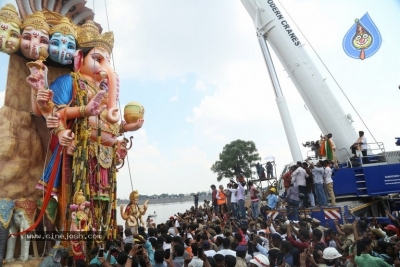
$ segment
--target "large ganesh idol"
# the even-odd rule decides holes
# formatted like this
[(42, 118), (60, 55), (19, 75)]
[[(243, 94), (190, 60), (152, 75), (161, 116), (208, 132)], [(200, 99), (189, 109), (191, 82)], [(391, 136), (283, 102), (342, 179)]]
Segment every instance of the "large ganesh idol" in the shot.
[(12, 4), (7, 4), (1, 8), (0, 13), (0, 51), (9, 54), (16, 52), (20, 46), (20, 33), (21, 21), (15, 8)]
[[(106, 226), (115, 224), (116, 176), (116, 166), (117, 162), (115, 150), (117, 139), (123, 132), (138, 130), (142, 127), (144, 120), (140, 119), (134, 122), (120, 122), (121, 116), (117, 107), (119, 91), (119, 80), (110, 63), (114, 39), (112, 32), (100, 34), (96, 25), (92, 21), (88, 21), (78, 29), (78, 40), (79, 49), (74, 57), (74, 72), (59, 77), (51, 84), (49, 88), (45, 88), (45, 72), (46, 68), (42, 61), (36, 61), (43, 66), (33, 71), (26, 81), (30, 85), (35, 102), (32, 106), (46, 118), (48, 127), (53, 128), (53, 134), (59, 139), (55, 146), (53, 156), (38, 186), (47, 188), (49, 183), (53, 184), (52, 192), (62, 195), (58, 198), (67, 203), (71, 203), (71, 196), (69, 192), (75, 192), (82, 189), (85, 196), (91, 201), (93, 209), (93, 227), (99, 230), (101, 225)], [(65, 157), (67, 153), (72, 156), (72, 169), (64, 171), (70, 167), (65, 165), (59, 157)], [(69, 172), (72, 181), (65, 180)]]

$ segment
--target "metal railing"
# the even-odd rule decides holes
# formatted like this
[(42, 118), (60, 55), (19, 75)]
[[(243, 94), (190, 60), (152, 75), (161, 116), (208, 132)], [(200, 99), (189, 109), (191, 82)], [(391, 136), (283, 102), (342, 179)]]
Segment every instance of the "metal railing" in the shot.
[[(371, 143), (367, 143), (367, 155), (364, 156), (360, 150), (356, 151), (357, 155), (356, 159), (358, 160), (354, 162), (354, 157), (346, 159), (350, 168), (353, 168), (354, 163), (356, 163), (356, 162), (361, 165), (358, 166), (362, 166), (368, 164), (378, 163), (382, 163), (386, 162), (387, 164), (387, 156), (384, 144), (383, 142), (375, 142)], [(375, 152), (376, 154), (373, 153)]]

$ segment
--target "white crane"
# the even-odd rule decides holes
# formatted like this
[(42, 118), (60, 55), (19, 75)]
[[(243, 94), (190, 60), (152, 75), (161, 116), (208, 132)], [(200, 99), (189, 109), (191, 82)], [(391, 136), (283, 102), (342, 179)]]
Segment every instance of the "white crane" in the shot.
[(324, 134), (332, 133), (335, 141), (336, 149), (336, 155), (339, 162), (345, 162), (352, 154), (349, 147), (357, 140), (357, 134), (351, 123), (351, 116), (346, 114), (331, 91), (329, 87), (308, 55), (302, 44), (289, 24), (274, 2), (273, 0), (241, 0), (253, 20), (254, 25), (256, 29), (260, 44), (274, 87), (276, 95), (276, 99), (292, 154), (293, 159), (297, 161), (302, 157), (297, 154), (299, 153), (298, 142), (292, 126), (285, 102), (276, 76), (266, 42), (270, 45), (296, 87), (305, 102), (321, 131)]

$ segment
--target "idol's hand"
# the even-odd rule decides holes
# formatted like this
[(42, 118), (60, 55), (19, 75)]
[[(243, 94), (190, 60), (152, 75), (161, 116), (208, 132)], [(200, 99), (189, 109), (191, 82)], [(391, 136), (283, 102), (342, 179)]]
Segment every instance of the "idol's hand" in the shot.
[(42, 88), (37, 91), (37, 97), (36, 95), (38, 105), (42, 106), (46, 106), (48, 103), (48, 102), (52, 100), (54, 93), (50, 89), (46, 89)]
[(42, 63), (41, 64), (41, 69), (35, 68), (37, 67), (30, 68), (30, 71), (31, 73), (26, 79), (27, 84), (33, 89), (36, 90), (44, 88), (46, 84), (46, 79), (48, 70), (47, 66)]
[(71, 156), (73, 156), (74, 153), (76, 149), (76, 146), (74, 140), (67, 148), (67, 154)]
[(103, 90), (99, 92), (89, 101), (89, 102), (87, 106), (85, 108), (85, 115), (86, 117), (95, 116), (99, 115), (107, 106), (105, 105), (101, 105), (102, 102), (106, 96), (107, 92)]
[(138, 121), (134, 123), (125, 123), (123, 126), (123, 128), (125, 132), (130, 131), (135, 131), (140, 129), (144, 123), (144, 119), (138, 119)]
[(46, 122), (47, 128), (54, 129), (52, 128), (57, 128), (60, 124), (60, 115), (59, 113), (55, 113), (54, 117), (51, 113), (50, 115), (46, 117)]
[(74, 133), (69, 129), (65, 130), (63, 130), (59, 132), (57, 136), (58, 136), (59, 141), (60, 145), (64, 146), (68, 146), (67, 147), (71, 145), (74, 139)]

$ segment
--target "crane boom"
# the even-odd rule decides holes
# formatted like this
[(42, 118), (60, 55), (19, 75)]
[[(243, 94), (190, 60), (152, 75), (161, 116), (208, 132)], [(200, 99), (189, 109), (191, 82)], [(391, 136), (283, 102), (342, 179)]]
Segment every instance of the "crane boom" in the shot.
[(351, 155), (350, 147), (357, 139), (357, 134), (349, 119), (311, 59), (308, 55), (306, 50), (285, 18), (276, 5), (273, 0), (241, 0), (243, 4), (252, 18), (257, 31), (257, 36), (263, 36), (269, 44), (282, 64), (307, 106), (320, 129), (325, 134), (332, 133), (336, 147), (336, 155), (339, 162), (345, 162)]

